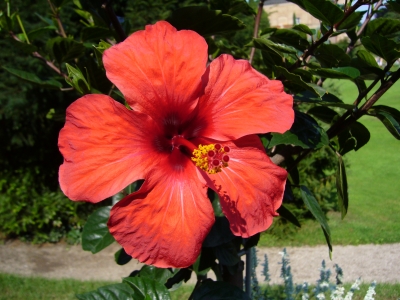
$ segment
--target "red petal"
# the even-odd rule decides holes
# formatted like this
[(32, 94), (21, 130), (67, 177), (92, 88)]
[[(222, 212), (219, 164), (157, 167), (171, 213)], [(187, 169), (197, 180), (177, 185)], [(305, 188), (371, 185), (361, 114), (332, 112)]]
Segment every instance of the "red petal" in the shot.
[(197, 136), (202, 136), (217, 140), (234, 140), (243, 136), (256, 133), (277, 132), (282, 133), (290, 129), (294, 119), (293, 98), (284, 92), (282, 82), (275, 80), (270, 80), (252, 68), (248, 62), (243, 60), (236, 60), (229, 55), (221, 55), (210, 64), (203, 78), (207, 85), (204, 94), (199, 101), (199, 120), (196, 125), (194, 131), (198, 131)]
[(229, 167), (223, 168), (222, 172), (209, 176), (212, 181), (214, 186), (209, 186), (219, 193), (222, 209), (229, 221), (232, 232), (236, 235), (244, 237), (249, 237), (265, 230), (272, 224), (273, 217), (277, 215), (276, 210), (281, 206), (287, 175), (286, 170), (273, 164), (269, 158), (264, 152), (260, 141), (257, 136), (253, 135), (244, 137), (232, 143), (227, 143), (231, 150), (229, 153)]
[(180, 268), (188, 267), (194, 263), (200, 253), (202, 243), (209, 231), (214, 221), (214, 216), (211, 204), (206, 194), (206, 186), (198, 180), (195, 167), (186, 157), (187, 162), (183, 165), (183, 169), (175, 168), (167, 162), (161, 163), (158, 171), (152, 172), (139, 191), (126, 197), (112, 208), (108, 224), (111, 233), (128, 254), (142, 262), (164, 268), (169, 267)]
[(115, 194), (137, 179), (143, 178), (148, 168), (155, 165), (158, 156), (152, 143), (157, 130), (152, 119), (146, 115), (129, 110), (121, 104), (104, 95), (87, 95), (79, 99), (68, 107), (65, 126), (60, 132), (58, 144), (61, 152), (64, 157), (64, 162), (59, 169), (59, 180), (62, 191), (72, 200), (83, 200), (93, 202), (97, 202)]
[(207, 45), (204, 39), (193, 31), (186, 30), (178, 31), (168, 23), (163, 20), (153, 25), (148, 25), (145, 30), (135, 32), (123, 42), (105, 51), (103, 58), (108, 77), (121, 91), (132, 108), (147, 114), (156, 119), (168, 117), (176, 118), (175, 114), (182, 112), (188, 113), (196, 106), (200, 92), (202, 88), (201, 77), (206, 69), (207, 55)]

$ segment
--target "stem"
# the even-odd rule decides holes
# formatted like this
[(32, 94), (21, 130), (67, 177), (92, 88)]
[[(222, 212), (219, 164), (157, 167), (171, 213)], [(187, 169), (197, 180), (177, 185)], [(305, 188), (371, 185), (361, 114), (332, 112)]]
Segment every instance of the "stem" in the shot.
[[(257, 14), (255, 20), (253, 35), (253, 38), (258, 38), (258, 33), (259, 27), (261, 20), (262, 13), (265, 0), (260, 0), (259, 2)], [(255, 47), (252, 47), (251, 50), (249, 61), (250, 64), (252, 64), (255, 52)]]
[(20, 18), (19, 14), (16, 15), (16, 16), (20, 27), (24, 35), (25, 39), (28, 45), (29, 43), (30, 45), (30, 42), (25, 30), (25, 29)]
[(53, 15), (53, 16), (56, 20), (59, 28), (60, 35), (65, 38), (67, 38), (67, 36), (64, 29), (61, 21), (60, 16), (57, 10), (52, 3), (51, 0), (48, 0), (48, 2), (52, 11)]
[(362, 25), (359, 29), (356, 34), (356, 39), (350, 42), (346, 50), (346, 54), (349, 54), (354, 47), (357, 41), (363, 32), (365, 30), (366, 26), (373, 16), (375, 11), (382, 5), (383, 0), (381, 0), (377, 3), (376, 3), (375, 7), (373, 10), (373, 12), (367, 14), (367, 16)]
[(127, 36), (126, 35), (113, 9), (111, 4), (112, 0), (107, 0), (102, 6), (106, 11), (115, 30), (117, 34), (118, 42), (121, 42), (125, 40)]

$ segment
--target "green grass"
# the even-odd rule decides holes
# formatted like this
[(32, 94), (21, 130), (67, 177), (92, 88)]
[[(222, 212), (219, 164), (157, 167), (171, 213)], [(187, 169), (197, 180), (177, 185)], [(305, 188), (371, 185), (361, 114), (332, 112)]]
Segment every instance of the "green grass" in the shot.
[[(82, 281), (67, 279), (48, 279), (37, 277), (27, 277), (5, 274), (0, 274), (0, 300), (48, 300), (52, 299), (63, 300), (76, 299), (74, 295), (91, 291), (96, 289), (102, 286), (115, 283), (116, 282)], [(375, 290), (377, 294), (375, 299), (396, 300), (400, 294), (400, 284), (378, 284)], [(172, 300), (188, 299), (193, 289), (193, 285), (184, 285), (175, 291), (171, 292)], [(368, 284), (362, 284), (359, 291), (356, 292), (353, 298), (354, 300), (363, 299), (369, 286)], [(272, 288), (275, 292), (282, 288), (281, 286), (273, 286)], [(348, 291), (351, 285), (345, 284), (346, 291)]]
[[(353, 245), (374, 243), (379, 244), (400, 242), (400, 186), (399, 182), (400, 172), (400, 141), (393, 137), (378, 119), (368, 116), (363, 116), (360, 121), (370, 130), (371, 138), (367, 144), (356, 152), (352, 151), (345, 156), (350, 165), (347, 171), (349, 190), (349, 212), (343, 221), (338, 213), (329, 213), (328, 216), (334, 245)], [(319, 225), (311, 220), (304, 223), (299, 231), (280, 239), (275, 236), (267, 234), (263, 235), (259, 244), (261, 246), (275, 246), (280, 247), (325, 244), (325, 239)], [(340, 98), (347, 103), (352, 103), (357, 95), (357, 90), (354, 84), (348, 81), (341, 80), (334, 82), (340, 93)], [(396, 83), (376, 104), (391, 106), (400, 110), (400, 83)]]

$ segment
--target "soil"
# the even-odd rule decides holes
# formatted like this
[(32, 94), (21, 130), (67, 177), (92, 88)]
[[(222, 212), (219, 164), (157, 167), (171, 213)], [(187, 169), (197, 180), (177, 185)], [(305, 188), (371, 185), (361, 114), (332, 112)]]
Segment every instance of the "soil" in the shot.
[[(132, 271), (140, 268), (141, 264), (134, 260), (123, 266), (118, 266), (114, 261), (114, 253), (121, 248), (116, 243), (94, 255), (89, 252), (83, 251), (79, 245), (73, 246), (62, 243), (55, 244), (33, 245), (17, 241), (11, 241), (0, 245), (0, 272), (28, 276), (38, 276), (48, 278), (71, 278), (81, 280), (101, 280), (118, 282), (124, 277), (128, 276)], [(327, 246), (303, 247), (286, 247), (295, 284), (305, 282), (313, 284), (318, 279), (322, 260), (324, 260), (334, 275), (334, 264), (337, 263), (344, 271), (344, 282), (353, 282), (361, 276), (362, 281), (369, 283), (373, 281), (381, 282), (400, 283), (400, 243), (398, 244), (349, 246), (335, 246), (333, 250), (333, 260), (330, 260)], [(269, 248), (267, 249), (258, 249), (257, 255), (260, 262), (257, 271), (260, 283), (264, 280), (261, 274), (261, 264), (264, 260), (264, 254), (268, 254), (269, 268), (272, 284), (283, 282), (280, 274), (281, 248)]]

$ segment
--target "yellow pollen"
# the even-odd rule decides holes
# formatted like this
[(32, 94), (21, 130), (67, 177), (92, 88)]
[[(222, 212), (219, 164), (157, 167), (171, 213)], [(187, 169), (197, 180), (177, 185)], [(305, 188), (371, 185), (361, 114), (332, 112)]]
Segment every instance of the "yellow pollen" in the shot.
[(229, 157), (227, 153), (231, 150), (228, 146), (221, 146), (220, 144), (216, 144), (202, 145), (200, 144), (197, 149), (192, 152), (193, 156), (191, 159), (195, 162), (196, 166), (210, 174), (215, 174), (222, 171), (222, 167), (223, 168), (228, 166)]

